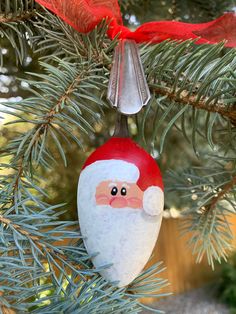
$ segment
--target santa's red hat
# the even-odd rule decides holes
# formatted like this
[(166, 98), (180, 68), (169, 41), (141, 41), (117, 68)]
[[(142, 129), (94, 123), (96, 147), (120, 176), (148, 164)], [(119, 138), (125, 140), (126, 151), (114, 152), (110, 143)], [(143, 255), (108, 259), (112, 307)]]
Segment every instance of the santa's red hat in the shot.
[(153, 158), (143, 149), (140, 147), (133, 141), (129, 138), (123, 138), (113, 137), (91, 154), (86, 161), (83, 167), (83, 169), (92, 164), (99, 161), (114, 160), (121, 160), (134, 165), (138, 168), (139, 172), (139, 176), (137, 181), (137, 185), (144, 191), (151, 186), (157, 186), (162, 190), (164, 189), (163, 184), (161, 173), (157, 164)]

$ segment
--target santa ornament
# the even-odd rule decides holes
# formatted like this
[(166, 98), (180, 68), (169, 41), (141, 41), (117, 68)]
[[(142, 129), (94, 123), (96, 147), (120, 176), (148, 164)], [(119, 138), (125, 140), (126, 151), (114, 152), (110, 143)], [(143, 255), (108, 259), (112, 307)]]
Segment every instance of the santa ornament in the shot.
[[(162, 177), (159, 169), (154, 159), (128, 137), (127, 126), (122, 129), (122, 117), (116, 128), (115, 136), (93, 153), (84, 164), (79, 180), (78, 189), (78, 213), (81, 230), (88, 253), (92, 255), (95, 267), (102, 269), (101, 274), (104, 278), (120, 287), (128, 285), (142, 270), (149, 258), (156, 242), (161, 225), (164, 201)], [(92, 30), (105, 18), (107, 23), (107, 35), (112, 39), (117, 38), (119, 42), (115, 50), (108, 90), (108, 99), (113, 107), (117, 108), (120, 114), (127, 115), (135, 114), (148, 104), (150, 94), (139, 55), (137, 43), (158, 43), (167, 39), (183, 40), (194, 39), (196, 44), (212, 44), (225, 40), (225, 47), (236, 47), (235, 17), (235, 12), (229, 12), (210, 22), (198, 24), (192, 24), (175, 21), (161, 21), (145, 23), (139, 27), (133, 32), (123, 25), (118, 0), (36, 0), (61, 18), (79, 32), (86, 33)], [(102, 267), (111, 264), (108, 268)]]
[[(163, 184), (161, 174), (157, 164), (151, 156), (128, 137), (128, 128), (126, 116), (140, 111), (149, 102), (150, 94), (136, 44), (133, 40), (121, 40), (116, 48), (108, 88), (108, 99), (112, 105), (118, 109), (119, 113), (113, 138), (97, 149), (87, 160), (84, 165), (79, 179), (78, 190), (78, 214), (81, 231), (87, 251), (93, 256), (92, 260), (96, 268), (102, 268), (101, 274), (104, 278), (120, 287), (126, 286), (134, 280), (142, 270), (150, 257), (158, 236), (161, 224), (164, 202)], [(110, 267), (104, 269), (103, 267), (109, 263)]]
[(144, 150), (129, 138), (113, 137), (90, 156), (85, 163), (79, 179), (78, 190), (78, 209), (80, 225), (86, 248), (89, 254), (98, 254), (93, 258), (93, 262), (96, 267), (112, 264), (109, 268), (102, 270), (100, 274), (110, 282), (114, 282), (120, 287), (128, 285), (141, 271), (149, 259), (156, 242), (161, 225), (164, 202), (163, 185), (160, 171), (154, 159)]
[(140, 59), (137, 44), (132, 40), (123, 40), (116, 46), (108, 89), (108, 99), (113, 106), (117, 108), (119, 112), (114, 137), (98, 149), (87, 159), (81, 173), (78, 186), (78, 213), (80, 226), (86, 248), (89, 254), (96, 255), (92, 260), (96, 268), (111, 264), (109, 268), (103, 269), (100, 273), (104, 278), (120, 287), (126, 286), (137, 277), (149, 259), (156, 242), (160, 229), (164, 204), (163, 184), (161, 174), (156, 162), (151, 156), (128, 137), (128, 128), (126, 116), (140, 111), (149, 102), (150, 94)]

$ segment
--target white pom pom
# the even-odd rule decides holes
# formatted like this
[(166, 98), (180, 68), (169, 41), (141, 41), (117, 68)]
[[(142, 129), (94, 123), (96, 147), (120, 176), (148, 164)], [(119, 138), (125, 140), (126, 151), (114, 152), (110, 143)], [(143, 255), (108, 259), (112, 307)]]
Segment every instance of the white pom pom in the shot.
[(148, 215), (155, 216), (160, 214), (163, 212), (164, 204), (164, 195), (163, 190), (156, 186), (152, 186), (150, 187), (144, 191), (143, 202), (143, 206), (144, 210)]

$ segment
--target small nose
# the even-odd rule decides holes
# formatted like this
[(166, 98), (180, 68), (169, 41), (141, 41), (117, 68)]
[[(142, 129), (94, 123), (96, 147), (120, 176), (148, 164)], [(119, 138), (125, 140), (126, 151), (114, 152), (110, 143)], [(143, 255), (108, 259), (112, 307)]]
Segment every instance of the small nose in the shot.
[(114, 208), (120, 208), (125, 207), (127, 206), (127, 202), (126, 198), (122, 197), (118, 197), (120, 196), (111, 198), (110, 202), (110, 206), (112, 206)]

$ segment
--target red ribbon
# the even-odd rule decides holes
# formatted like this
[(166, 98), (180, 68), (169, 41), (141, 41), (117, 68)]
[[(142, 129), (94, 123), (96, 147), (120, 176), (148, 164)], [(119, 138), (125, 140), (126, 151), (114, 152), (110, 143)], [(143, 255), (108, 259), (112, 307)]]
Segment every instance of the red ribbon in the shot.
[(212, 44), (225, 40), (226, 42), (225, 47), (236, 47), (236, 13), (232, 12), (226, 13), (220, 17), (210, 22), (197, 24), (193, 24), (174, 21), (162, 21), (145, 23), (139, 27), (133, 32), (126, 27), (123, 26), (119, 5), (117, 0), (37, 0), (35, 1), (44, 6), (61, 18), (79, 32), (86, 33), (94, 29), (96, 25), (100, 23), (105, 17), (109, 21), (108, 36), (113, 39), (117, 34), (120, 39), (132, 39), (139, 43), (148, 42), (157, 43), (167, 39), (172, 39), (183, 40), (200, 38), (196, 43), (199, 44), (205, 43)]

